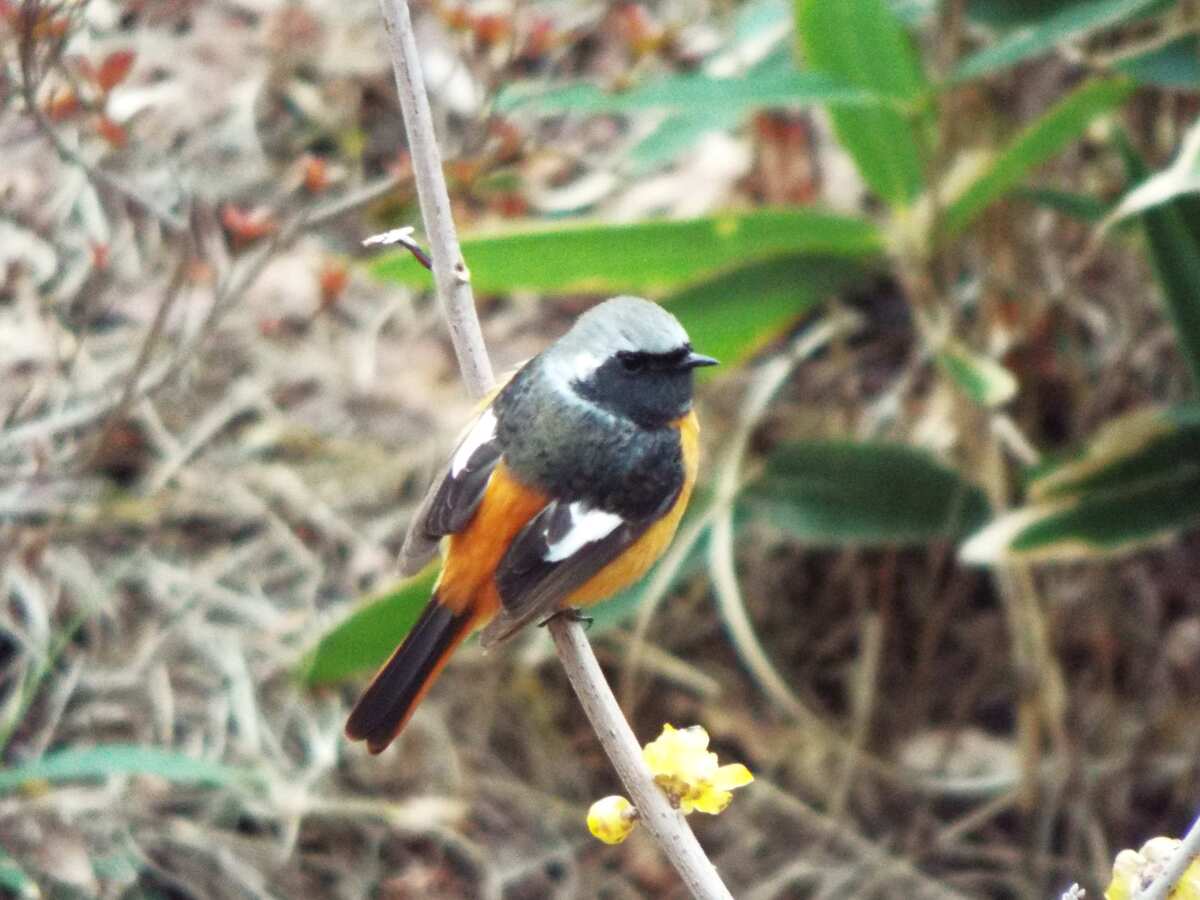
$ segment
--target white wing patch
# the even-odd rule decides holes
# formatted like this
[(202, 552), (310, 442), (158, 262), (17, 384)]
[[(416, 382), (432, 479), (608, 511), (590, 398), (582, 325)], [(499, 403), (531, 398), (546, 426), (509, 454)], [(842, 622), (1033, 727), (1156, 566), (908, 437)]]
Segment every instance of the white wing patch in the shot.
[(557, 562), (571, 557), (585, 546), (605, 538), (624, 522), (621, 516), (604, 510), (589, 508), (583, 502), (577, 501), (568, 506), (570, 517), (570, 528), (564, 535), (548, 545), (544, 558), (548, 562)]
[(453, 456), (451, 463), (451, 477), (458, 477), (469, 463), (471, 458), (478, 449), (495, 438), (498, 425), (498, 420), (494, 411), (489, 408), (483, 412), (464, 438)]

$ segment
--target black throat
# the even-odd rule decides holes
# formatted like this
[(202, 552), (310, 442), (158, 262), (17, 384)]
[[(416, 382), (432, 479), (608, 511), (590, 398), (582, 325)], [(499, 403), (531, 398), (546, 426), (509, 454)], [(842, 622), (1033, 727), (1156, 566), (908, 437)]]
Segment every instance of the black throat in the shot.
[(685, 364), (691, 348), (682, 347), (675, 351), (663, 354), (623, 351), (608, 359), (585, 379), (577, 379), (572, 386), (583, 397), (615, 415), (627, 418), (646, 429), (661, 428), (683, 416), (691, 408), (693, 395), (693, 371)]

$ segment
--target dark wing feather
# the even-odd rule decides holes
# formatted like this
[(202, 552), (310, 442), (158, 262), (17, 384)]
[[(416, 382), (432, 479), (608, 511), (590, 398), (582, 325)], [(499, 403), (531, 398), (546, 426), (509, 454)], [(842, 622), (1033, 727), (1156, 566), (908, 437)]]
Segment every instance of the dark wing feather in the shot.
[(638, 540), (676, 501), (679, 492), (675, 490), (651, 514), (635, 519), (624, 519), (600, 539), (584, 543), (565, 558), (553, 559), (552, 548), (568, 534), (572, 526), (571, 502), (553, 501), (528, 523), (513, 541), (497, 569), (495, 577), (503, 605), (501, 610), (481, 634), (481, 645), (485, 648), (509, 638), (529, 622), (551, 615), (559, 609), (563, 601)]
[(482, 498), (490, 477), (502, 457), (502, 450), (494, 427), (488, 427), (497, 420), (490, 405), (464, 434), (446, 466), (427, 492), (412, 521), (400, 552), (399, 566), (401, 574), (410, 575), (420, 571), (436, 553), (441, 537), (461, 531), (470, 522)]

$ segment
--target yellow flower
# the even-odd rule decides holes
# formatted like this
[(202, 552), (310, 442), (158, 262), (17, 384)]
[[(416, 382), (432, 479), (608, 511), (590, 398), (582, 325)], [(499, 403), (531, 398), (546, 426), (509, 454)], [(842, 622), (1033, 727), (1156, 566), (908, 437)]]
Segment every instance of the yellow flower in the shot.
[(598, 839), (608, 844), (618, 844), (624, 841), (636, 826), (637, 811), (624, 796), (612, 795), (601, 799), (592, 804), (588, 812), (587, 823), (590, 832)]
[(753, 782), (753, 776), (743, 764), (719, 766), (716, 754), (708, 750), (709, 736), (701, 726), (693, 726), (678, 730), (664, 723), (662, 734), (643, 748), (643, 756), (656, 782), (685, 814), (697, 810), (710, 814), (720, 813), (728, 806), (732, 798), (731, 790)]
[[(1157, 878), (1181, 842), (1175, 839), (1164, 837), (1155, 837), (1146, 842), (1140, 851), (1122, 850), (1114, 861), (1112, 880), (1105, 891), (1105, 900), (1130, 900)], [(1196, 859), (1189, 867), (1173, 887), (1168, 895), (1169, 900), (1200, 900), (1200, 859)]]

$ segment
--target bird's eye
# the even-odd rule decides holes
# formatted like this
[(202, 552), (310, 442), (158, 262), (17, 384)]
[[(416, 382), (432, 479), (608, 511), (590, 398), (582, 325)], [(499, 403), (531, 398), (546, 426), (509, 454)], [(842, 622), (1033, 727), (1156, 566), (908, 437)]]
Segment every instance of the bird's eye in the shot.
[(645, 359), (639, 355), (633, 354), (620, 354), (619, 357), (622, 367), (626, 372), (635, 373), (642, 371), (645, 366)]

